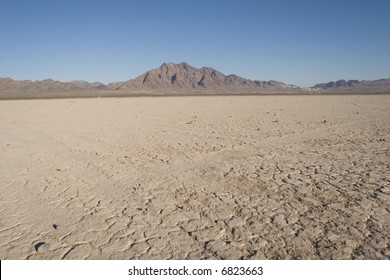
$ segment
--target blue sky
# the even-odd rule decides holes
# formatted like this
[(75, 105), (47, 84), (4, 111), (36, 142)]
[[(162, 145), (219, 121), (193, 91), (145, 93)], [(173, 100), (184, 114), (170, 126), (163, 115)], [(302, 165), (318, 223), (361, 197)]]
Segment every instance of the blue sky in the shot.
[(339, 79), (369, 79), (390, 78), (390, 1), (369, 0), (365, 1), (273, 0), (199, 0), (195, 1), (175, 0), (23, 0), (0, 0), (0, 77), (37, 80), (48, 78), (64, 81), (79, 79), (104, 82), (123, 81), (137, 76), (152, 68), (157, 68), (164, 62), (187, 62), (196, 67), (209, 66), (228, 74), (234, 73), (247, 78), (261, 80), (273, 79), (302, 86), (311, 86), (317, 83)]

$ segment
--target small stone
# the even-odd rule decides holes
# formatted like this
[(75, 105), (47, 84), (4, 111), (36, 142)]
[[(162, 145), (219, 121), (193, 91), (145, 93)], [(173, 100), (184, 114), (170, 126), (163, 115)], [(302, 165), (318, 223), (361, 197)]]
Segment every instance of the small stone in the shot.
[(40, 252), (46, 251), (48, 248), (48, 244), (44, 242), (39, 242), (34, 245), (35, 251), (39, 253)]
[(390, 187), (381, 187), (379, 190), (379, 192), (387, 194), (390, 194)]

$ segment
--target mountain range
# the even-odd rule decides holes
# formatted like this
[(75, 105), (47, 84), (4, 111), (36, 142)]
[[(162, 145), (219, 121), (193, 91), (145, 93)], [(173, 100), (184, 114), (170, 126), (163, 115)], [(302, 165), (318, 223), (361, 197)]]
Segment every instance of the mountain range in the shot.
[(362, 80), (364, 81), (354, 80), (343, 80), (333, 81), (326, 83), (321, 83), (316, 85), (311, 89), (317, 90), (330, 91), (353, 92), (390, 92), (390, 79), (382, 79), (378, 80), (370, 81)]
[(30, 98), (65, 97), (110, 96), (123, 96), (157, 94), (184, 94), (188, 93), (203, 94), (268, 94), (277, 93), (281, 94), (308, 93), (332, 93), (355, 92), (353, 93), (374, 92), (378, 93), (385, 92), (390, 93), (390, 79), (383, 79), (374, 81), (342, 80), (331, 82), (318, 84), (310, 88), (301, 88), (297, 86), (276, 81), (261, 81), (248, 79), (235, 75), (225, 75), (217, 70), (209, 67), (195, 68), (184, 62), (178, 64), (172, 63), (163, 63), (159, 68), (153, 69), (133, 79), (127, 81), (111, 83), (106, 85), (98, 82), (91, 83), (84, 81), (80, 81), (62, 82), (49, 79), (38, 81), (23, 80), (19, 81), (8, 78), (0, 78), (0, 98)]

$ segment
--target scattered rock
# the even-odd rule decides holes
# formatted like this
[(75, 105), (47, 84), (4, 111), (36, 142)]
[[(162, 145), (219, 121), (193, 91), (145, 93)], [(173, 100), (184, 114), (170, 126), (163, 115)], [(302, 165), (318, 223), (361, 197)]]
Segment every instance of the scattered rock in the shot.
[(44, 242), (39, 242), (35, 244), (34, 247), (36, 252), (42, 252), (47, 250), (48, 248), (48, 244)]
[(390, 187), (381, 187), (380, 189), (379, 187), (379, 192), (387, 194), (390, 194)]

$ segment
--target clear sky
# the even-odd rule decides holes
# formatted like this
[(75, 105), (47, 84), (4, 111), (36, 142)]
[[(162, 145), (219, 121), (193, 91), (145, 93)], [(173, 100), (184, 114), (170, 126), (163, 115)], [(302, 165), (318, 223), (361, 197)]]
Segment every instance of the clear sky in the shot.
[(209, 66), (228, 74), (234, 73), (247, 78), (261, 80), (276, 80), (303, 86), (311, 86), (317, 83), (340, 79), (369, 79), (390, 78), (390, 0), (327, 0), (192, 0), (24, 0), (0, 0), (0, 77), (37, 80), (48, 78), (65, 81), (78, 79), (103, 82), (124, 81), (142, 74), (149, 69), (158, 67), (164, 62), (186, 62), (196, 67)]

